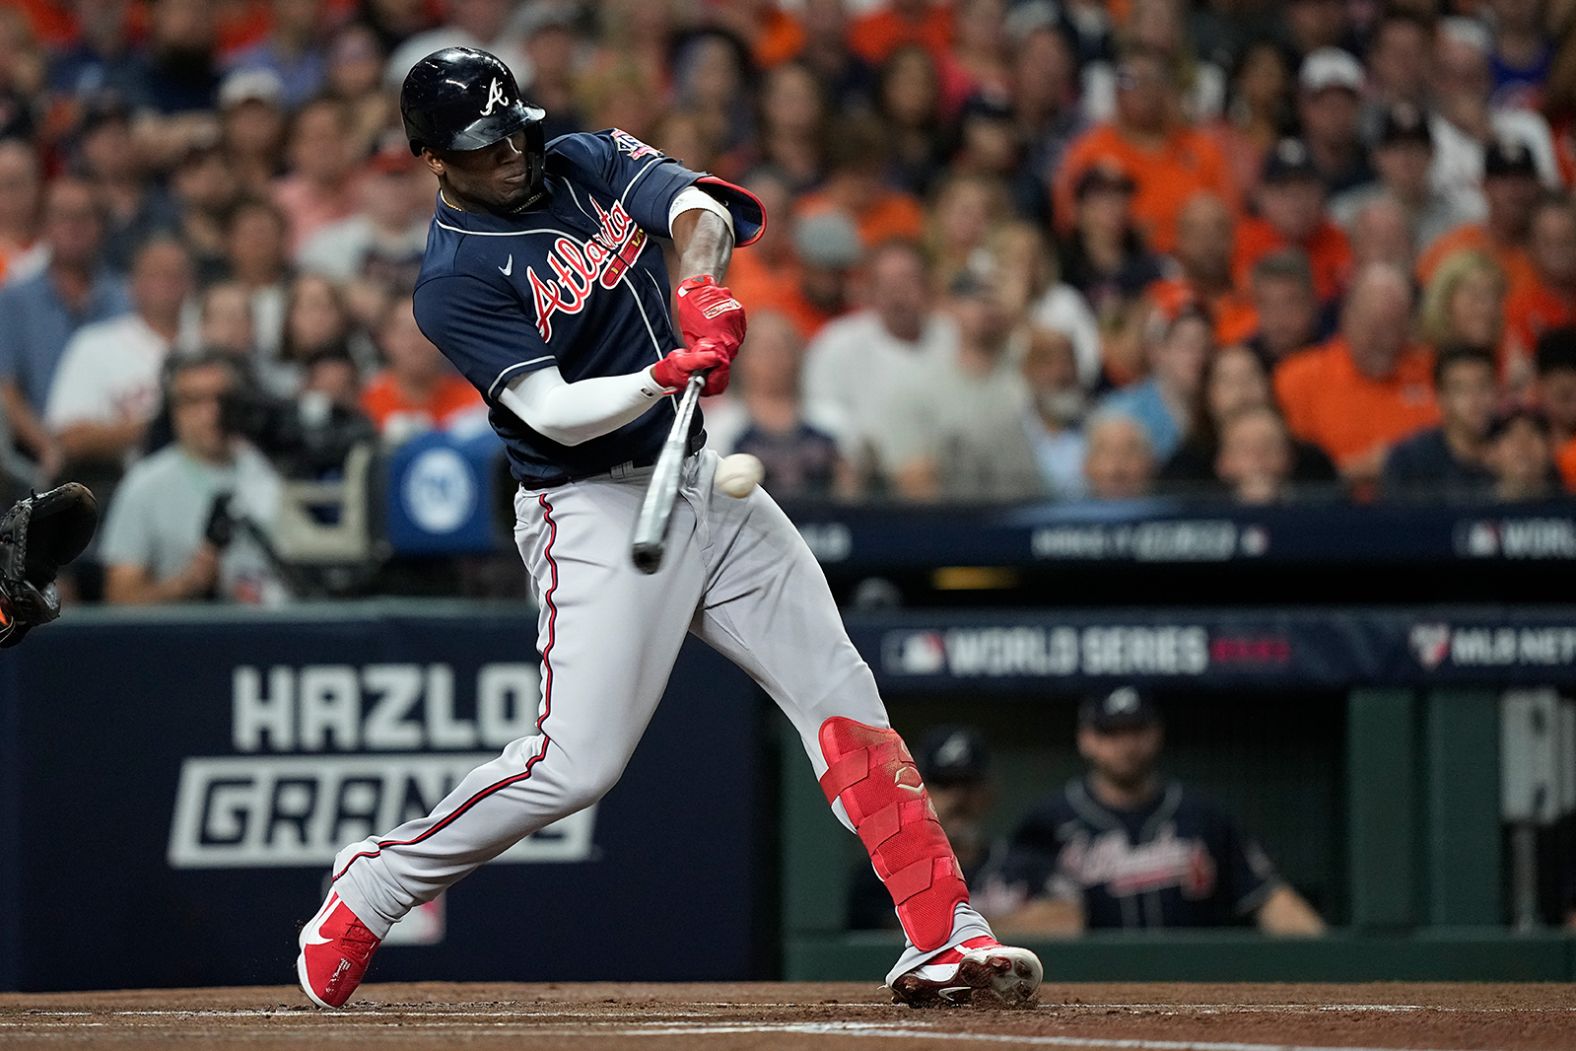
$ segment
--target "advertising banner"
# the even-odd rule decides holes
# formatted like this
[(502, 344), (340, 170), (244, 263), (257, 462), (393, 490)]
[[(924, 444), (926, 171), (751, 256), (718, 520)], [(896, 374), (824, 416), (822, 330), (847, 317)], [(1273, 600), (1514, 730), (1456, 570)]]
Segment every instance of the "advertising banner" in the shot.
[[(340, 611), (298, 617), (217, 613), (139, 621), (78, 615), (41, 631), (0, 660), (0, 790), (0, 988), (51, 989), (293, 982), (296, 934), (323, 898), (330, 862), (338, 848), (430, 810), (467, 771), (534, 730), (540, 699), (533, 610), (436, 616)], [(375, 964), (384, 979), (706, 979), (758, 974), (757, 896), (772, 859), (754, 850), (763, 839), (760, 723), (767, 709), (747, 677), (697, 643), (682, 654), (665, 700), (620, 784), (598, 805), (531, 836), (398, 926)], [(675, 952), (703, 931), (705, 952)]]

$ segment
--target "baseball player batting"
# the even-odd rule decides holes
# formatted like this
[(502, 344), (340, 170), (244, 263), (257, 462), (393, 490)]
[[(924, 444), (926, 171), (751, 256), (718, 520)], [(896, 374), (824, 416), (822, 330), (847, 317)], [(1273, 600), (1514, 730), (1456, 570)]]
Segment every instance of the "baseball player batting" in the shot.
[[(758, 238), (766, 220), (759, 201), (739, 187), (688, 169), (621, 130), (566, 135), (544, 145), (541, 109), (524, 102), (506, 65), (482, 50), (448, 47), (421, 60), (402, 84), (401, 109), (411, 148), (437, 177), (439, 191), (413, 307), (421, 329), (483, 394), (517, 480), (515, 540), (538, 597), (542, 690), (536, 730), (466, 776), (430, 814), (339, 852), (328, 897), (300, 934), (299, 979), (309, 999), (322, 1008), (346, 1003), (392, 924), (528, 834), (594, 803), (616, 783), (654, 712), (686, 633), (693, 633), (750, 673), (794, 723), (836, 816), (859, 835), (894, 902), (908, 944), (886, 980), (896, 1000), (914, 1004), (1033, 1000), (1043, 972), (1033, 953), (999, 944), (977, 911), (908, 750), (890, 724), (870, 671), (849, 641), (819, 566), (783, 512), (758, 488), (742, 499), (713, 492), (717, 455), (704, 449), (703, 416), (693, 413), (661, 569), (645, 574), (631, 564), (630, 540), (653, 467), (676, 417), (674, 395), (700, 374), (706, 393), (722, 392), (745, 332), (745, 310), (721, 283), (733, 248)], [(669, 275), (655, 237), (671, 238), (678, 257), (677, 332), (671, 319)], [(694, 790), (706, 791), (703, 764), (693, 764)]]

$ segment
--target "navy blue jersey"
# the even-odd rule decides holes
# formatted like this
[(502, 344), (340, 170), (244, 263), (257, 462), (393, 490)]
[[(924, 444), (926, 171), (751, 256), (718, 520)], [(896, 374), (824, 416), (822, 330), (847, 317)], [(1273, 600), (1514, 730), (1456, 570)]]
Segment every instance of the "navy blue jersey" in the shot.
[(1259, 847), (1244, 838), (1226, 814), (1173, 781), (1147, 805), (1127, 812), (1100, 805), (1085, 782), (1078, 779), (1029, 814), (1016, 831), (1000, 878), (1033, 896), (1080, 902), (1088, 929), (1226, 926), (1248, 922), (1279, 883), (1273, 868)]
[[(672, 398), (615, 431), (570, 448), (536, 433), (497, 400), (509, 383), (529, 372), (555, 364), (567, 381), (633, 373), (653, 364), (682, 343), (669, 315), (670, 284), (662, 252), (651, 238), (670, 236), (668, 217), (673, 198), (694, 182), (730, 208), (739, 245), (753, 241), (765, 222), (758, 200), (741, 189), (686, 168), (622, 130), (565, 135), (548, 144), (544, 202), (510, 217), (454, 209), (440, 192), (414, 297), (414, 315), (423, 332), (487, 399), (492, 427), (504, 442), (515, 478), (530, 487), (601, 473), (618, 464), (656, 456), (674, 419)], [(693, 435), (704, 425), (696, 412)]]

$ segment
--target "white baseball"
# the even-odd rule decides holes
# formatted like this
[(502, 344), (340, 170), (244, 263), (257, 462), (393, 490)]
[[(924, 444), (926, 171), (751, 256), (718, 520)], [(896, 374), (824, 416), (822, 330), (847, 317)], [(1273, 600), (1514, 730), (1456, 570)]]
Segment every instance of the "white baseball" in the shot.
[(764, 473), (762, 462), (755, 456), (747, 453), (739, 453), (722, 458), (717, 467), (714, 479), (714, 487), (731, 497), (740, 498), (748, 496), (762, 480)]

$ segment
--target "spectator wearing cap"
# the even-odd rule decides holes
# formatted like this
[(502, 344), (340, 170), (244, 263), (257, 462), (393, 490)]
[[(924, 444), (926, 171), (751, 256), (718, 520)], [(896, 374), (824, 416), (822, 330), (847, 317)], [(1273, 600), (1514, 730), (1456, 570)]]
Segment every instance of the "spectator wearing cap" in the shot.
[(1205, 312), (1196, 306), (1188, 306), (1172, 317), (1158, 312), (1151, 322), (1146, 339), (1149, 376), (1142, 381), (1109, 394), (1102, 403), (1102, 409), (1133, 417), (1143, 425), (1153, 454), (1160, 463), (1172, 455), (1185, 438), (1206, 362), (1214, 350), (1213, 323)]
[(1190, 200), (1179, 215), (1177, 248), (1173, 255), (1172, 273), (1146, 289), (1145, 298), (1169, 316), (1175, 316), (1189, 305), (1200, 305), (1213, 319), (1215, 342), (1222, 346), (1247, 340), (1258, 327), (1252, 300), (1234, 281), (1233, 266), (1237, 219), (1223, 200), (1209, 193), (1199, 193)]
[(1529, 232), (1528, 251), (1534, 279), (1511, 290), (1505, 304), (1505, 313), (1512, 382), (1527, 379), (1525, 369), (1540, 336), (1546, 330), (1576, 323), (1576, 211), (1569, 198), (1549, 196), (1540, 201), (1533, 211)]
[(446, 428), (467, 415), (486, 410), (478, 392), (459, 375), (417, 326), (409, 297), (396, 300), (388, 309), (377, 329), (376, 342), (387, 366), (370, 380), (361, 396), (361, 408), (389, 444), (398, 444), (418, 433), (437, 428)]
[(61, 355), (73, 334), (83, 325), (123, 314), (131, 308), (124, 282), (103, 266), (100, 256), (104, 225), (90, 185), (73, 177), (56, 177), (45, 190), (41, 238), (49, 253), (49, 264), (40, 273), (0, 286), (0, 401), (16, 442), (49, 473), (59, 464), (60, 450), (41, 419)]
[(1491, 37), (1482, 22), (1453, 16), (1442, 20), (1435, 39), (1431, 129), (1436, 152), (1431, 177), (1436, 189), (1455, 200), (1462, 211), (1474, 216), (1483, 214), (1488, 151), (1494, 143), (1517, 144), (1527, 153), (1529, 174), (1550, 188), (1560, 185), (1550, 126), (1542, 115), (1529, 109), (1495, 106), (1490, 58)]
[(144, 243), (134, 258), (130, 277), (131, 313), (82, 326), (66, 346), (50, 387), (44, 419), (58, 442), (64, 462), (81, 475), (83, 468), (116, 477), (141, 446), (148, 424), (159, 407), (162, 367), (182, 336), (183, 310), (193, 290), (192, 263), (182, 244), (169, 236), (159, 236)]
[(105, 217), (106, 231), (101, 253), (106, 264), (118, 273), (127, 273), (136, 249), (154, 233), (172, 231), (179, 225), (179, 215), (171, 199), (151, 181), (133, 140), (130, 109), (116, 96), (101, 96), (88, 105), (78, 132), (75, 168), (90, 183)]
[(885, 241), (898, 238), (919, 239), (923, 233), (925, 214), (920, 202), (910, 193), (892, 188), (885, 180), (891, 139), (884, 125), (871, 115), (855, 113), (834, 123), (827, 146), (827, 173), (820, 190), (803, 195), (794, 209), (796, 215), (810, 215), (825, 209), (840, 209), (855, 221), (866, 250)]
[(1491, 142), (1485, 153), (1482, 193), (1488, 207), (1483, 221), (1463, 224), (1440, 236), (1425, 249), (1418, 263), (1418, 278), (1426, 284), (1444, 259), (1462, 249), (1476, 249), (1489, 253), (1504, 271), (1512, 290), (1536, 280), (1527, 247), (1533, 210), (1541, 195), (1531, 155), (1519, 142)]
[(1210, 191), (1233, 203), (1237, 195), (1224, 159), (1214, 141), (1207, 134), (1178, 119), (1175, 110), (1176, 77), (1164, 57), (1151, 51), (1135, 50), (1118, 65), (1116, 118), (1096, 125), (1069, 145), (1055, 180), (1055, 216), (1065, 231), (1074, 213), (1075, 189), (1088, 168), (1110, 159), (1134, 181), (1133, 214), (1150, 244), (1159, 252), (1170, 253), (1176, 245), (1175, 221), (1183, 205), (1197, 192)]
[(1331, 332), (1315, 289), (1313, 271), (1306, 253), (1299, 249), (1291, 248), (1268, 253), (1259, 259), (1249, 271), (1248, 285), (1258, 327), (1245, 344), (1271, 370), (1282, 360), (1321, 341)]
[(1556, 462), (1567, 489), (1576, 491), (1576, 327), (1565, 326), (1544, 331), (1538, 339), (1534, 354), (1534, 363), (1536, 375), (1533, 403), (1539, 407), (1549, 421)]
[[(963, 725), (942, 725), (926, 733), (913, 752), (915, 765), (928, 791), (937, 819), (946, 833), (969, 887), (988, 887), (992, 869), (1003, 860), (1005, 844), (991, 842), (985, 826), (996, 801), (989, 749), (979, 729)], [(848, 926), (853, 929), (896, 929), (898, 925), (890, 897), (865, 860), (860, 862), (850, 886), (848, 905)], [(990, 915), (988, 905), (977, 896), (974, 903)]]
[(1061, 330), (1031, 324), (1026, 335), (1021, 369), (1030, 400), (1023, 420), (1044, 488), (1049, 495), (1062, 499), (1080, 499), (1087, 491), (1084, 464), (1087, 449), (1081, 426), (1089, 402), (1084, 386), (1080, 383), (1077, 358), (1072, 340)]
[(37, 150), (27, 141), (20, 139), (0, 139), (0, 282), (16, 281), (37, 273), (48, 263), (48, 255), (38, 235), (44, 182), (41, 162)]
[(1405, 209), (1414, 250), (1418, 251), (1469, 218), (1452, 200), (1434, 189), (1429, 178), (1433, 148), (1428, 122), (1423, 110), (1411, 102), (1400, 102), (1383, 113), (1373, 156), (1377, 179), (1339, 195), (1330, 202), (1330, 216), (1350, 234), (1355, 234), (1357, 216), (1364, 205), (1379, 197), (1391, 196)]
[(997, 179), (1011, 186), (1015, 206), (1028, 202), (1039, 203), (1043, 198), (1044, 187), (1037, 173), (1029, 171), (1022, 162), (1021, 144), (1010, 97), (1004, 93), (977, 92), (965, 99), (959, 119), (959, 141), (950, 163), (952, 172), (982, 175)]
[(275, 0), (271, 5), (271, 25), (265, 38), (233, 54), (228, 63), (231, 70), (265, 69), (278, 77), (283, 87), (283, 101), (288, 108), (295, 109), (320, 92), (325, 81), (326, 65), (323, 45), (324, 17), (324, 0)]
[(1304, 59), (1298, 74), (1298, 110), (1304, 143), (1313, 165), (1330, 196), (1339, 194), (1370, 181), (1374, 177), (1360, 132), (1361, 97), (1364, 81), (1361, 63), (1347, 51), (1331, 47), (1315, 50)]
[(1179, 782), (1165, 780), (1158, 772), (1164, 737), (1159, 713), (1152, 700), (1130, 687), (1086, 699), (1079, 707), (1077, 745), (1088, 771), (1031, 811), (1015, 830), (998, 878), (1021, 904), (1008, 914), (991, 916), (994, 926), (1015, 933), (1064, 934), (1089, 930), (1218, 927), (1254, 922), (1264, 933), (1286, 936), (1316, 936), (1326, 929), (1319, 915), (1277, 873), (1265, 853), (1223, 810)]
[(1283, 139), (1268, 156), (1257, 195), (1257, 214), (1238, 224), (1233, 266), (1240, 282), (1246, 282), (1256, 261), (1269, 253), (1293, 247), (1305, 252), (1311, 268), (1315, 290), (1321, 301), (1331, 302), (1338, 296), (1349, 275), (1352, 263), (1351, 245), (1345, 233), (1325, 216), (1325, 185), (1307, 148), (1297, 139)]
[(878, 245), (867, 258), (864, 277), (864, 300), (869, 306), (826, 324), (807, 348), (803, 384), (806, 411), (828, 420), (845, 442), (844, 452), (862, 476), (883, 473), (891, 467), (887, 440), (893, 429), (903, 425), (896, 417), (911, 411), (894, 397), (895, 390), (907, 389), (933, 365), (952, 359), (957, 354), (958, 338), (955, 322), (933, 308), (924, 256), (915, 242), (895, 240)]
[(354, 215), (322, 226), (305, 241), (296, 259), (299, 266), (344, 283), (360, 279), (372, 280), (403, 294), (413, 291), (425, 248), (432, 213), (431, 182), (401, 138), (390, 141), (373, 157), (359, 188), (360, 206)]
[(1141, 422), (1131, 416), (1101, 408), (1092, 415), (1084, 425), (1085, 453), (1083, 468), (1088, 498), (1104, 501), (1131, 500), (1146, 496), (1154, 486), (1158, 465), (1146, 430)]
[(1346, 480), (1365, 484), (1378, 478), (1388, 447), (1404, 435), (1438, 422), (1438, 408), (1431, 389), (1432, 353), (1410, 341), (1412, 286), (1403, 271), (1377, 263), (1358, 273), (1342, 310), (1339, 334), (1323, 345), (1288, 358), (1275, 369), (1275, 394), (1294, 436), (1320, 445), (1336, 462)]
[(994, 177), (969, 174), (951, 174), (938, 184), (928, 209), (925, 244), (933, 278), (945, 287), (986, 253), (986, 238), (1006, 220), (1010, 207), (1003, 183)]
[[(1103, 333), (1113, 334), (1134, 328), (1144, 290), (1164, 275), (1159, 258), (1152, 253), (1135, 227), (1132, 209), (1134, 182), (1115, 162), (1099, 162), (1080, 175), (1075, 186), (1076, 221), (1072, 233), (1059, 241), (1061, 278), (1083, 296)], [(1125, 343), (1108, 336), (1105, 350), (1106, 368), (1119, 383), (1130, 380), (1142, 369), (1136, 340)]]
[[(1223, 445), (1222, 436), (1228, 421), (1253, 409), (1274, 407), (1270, 378), (1261, 358), (1246, 345), (1224, 347), (1208, 358), (1191, 415), (1187, 438), (1164, 464), (1159, 479), (1169, 487), (1203, 492), (1217, 487), (1225, 480), (1220, 470)], [(1338, 478), (1332, 461), (1318, 446), (1290, 438), (1288, 475), (1284, 481), (1307, 487), (1327, 487)], [(1250, 427), (1241, 440), (1254, 447), (1249, 451), (1259, 454), (1264, 450), (1263, 428)], [(1244, 476), (1253, 474), (1245, 469), (1240, 472)]]
[(221, 84), (218, 97), (224, 155), (238, 185), (247, 194), (260, 196), (269, 193), (282, 165), (287, 123), (282, 101), (284, 88), (277, 75), (265, 68), (231, 72)]
[(1386, 455), (1381, 481), (1383, 494), (1389, 498), (1431, 499), (1481, 496), (1494, 481), (1486, 465), (1486, 452), (1498, 394), (1495, 357), (1490, 349), (1482, 346), (1446, 346), (1437, 355), (1433, 372), (1434, 389), (1441, 416), (1440, 425), (1422, 430), (1396, 443)]
[(393, 50), (384, 68), (383, 82), (386, 88), (397, 91), (412, 68), (424, 57), (443, 48), (460, 46), (481, 49), (499, 57), (511, 70), (518, 85), (531, 83), (534, 72), (524, 48), (520, 26), (537, 4), (515, 5), (506, 0), (452, 0), (445, 8), (449, 20), (442, 25), (406, 36)]
[[(805, 341), (789, 318), (772, 310), (753, 310), (745, 348), (750, 360), (739, 359), (735, 378), (735, 400), (741, 416), (729, 439), (717, 434), (717, 446), (738, 453), (749, 453), (760, 459), (764, 468), (763, 484), (781, 497), (821, 499), (852, 494), (854, 480), (839, 451), (837, 439), (824, 422), (809, 418), (799, 393)], [(713, 415), (708, 406), (708, 432)]]
[[(1125, 13), (1118, 16), (1116, 32), (1117, 50), (1146, 49), (1158, 55), (1177, 73), (1177, 100), (1180, 114), (1194, 123), (1209, 122), (1221, 113), (1226, 92), (1224, 72), (1210, 59), (1213, 53), (1199, 51), (1195, 46), (1197, 35), (1190, 21), (1190, 6), (1176, 0), (1140, 0), (1129, 5)], [(1082, 106), (1090, 121), (1110, 120), (1115, 108), (1115, 79), (1111, 63), (1098, 59), (1085, 64), (1082, 74), (1083, 91)]]
[(951, 283), (946, 307), (959, 335), (956, 354), (933, 362), (893, 391), (895, 402), (903, 408), (892, 415), (886, 441), (888, 481), (895, 493), (913, 500), (1012, 500), (1042, 493), (1039, 470), (1021, 422), (1029, 398), (1020, 369), (1010, 353), (1011, 318), (990, 275), (963, 270)]
[(1493, 495), (1498, 501), (1521, 502), (1550, 498), (1558, 491), (1558, 474), (1554, 466), (1551, 429), (1548, 419), (1536, 407), (1515, 406), (1496, 416), (1489, 430), (1486, 461), (1493, 476)]
[(289, 249), (296, 257), (312, 235), (332, 223), (350, 217), (357, 206), (362, 176), (356, 167), (359, 161), (343, 134), (347, 114), (342, 104), (332, 99), (319, 98), (306, 105), (295, 115), (287, 141), (292, 172), (276, 182), (273, 193), (274, 202), (289, 219)]

